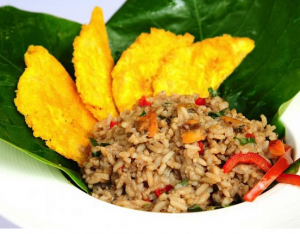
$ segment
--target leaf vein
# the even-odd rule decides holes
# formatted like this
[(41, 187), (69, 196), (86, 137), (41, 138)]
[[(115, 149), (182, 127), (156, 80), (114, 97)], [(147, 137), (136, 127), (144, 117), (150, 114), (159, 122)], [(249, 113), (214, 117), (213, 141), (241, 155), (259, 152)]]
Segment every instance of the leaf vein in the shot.
[(223, 19), (221, 24), (219, 24), (219, 26), (211, 35), (211, 37), (214, 37), (217, 31), (223, 26), (224, 26), (224, 22), (229, 18), (233, 11), (233, 10), (237, 4), (238, 2), (239, 1), (235, 1), (234, 5), (231, 7), (229, 12), (224, 19)]
[(237, 35), (237, 34), (243, 26), (247, 20), (250, 14), (250, 13), (252, 10), (257, 1), (258, 0), (254, 0), (256, 1), (253, 1), (251, 6), (248, 11), (246, 16), (245, 16), (243, 21), (240, 25), (240, 27), (235, 31), (237, 32), (233, 33), (233, 35)]
[(16, 18), (16, 15), (12, 13), (13, 18), (15, 22), (16, 28), (18, 32), (21, 39), (22, 52), (23, 51), (25, 51), (24, 43), (23, 34), (21, 32), (19, 24)]
[[(271, 52), (261, 65), (256, 71), (252, 77), (256, 76), (267, 62), (269, 58), (274, 51), (276, 47), (277, 46), (274, 46), (272, 51)], [(241, 89), (241, 88), (246, 86), (247, 84), (251, 82), (251, 79), (248, 79), (236, 89), (235, 90)], [(272, 11), (269, 18), (268, 23), (268, 24), (272, 21), (271, 20), (274, 10), (276, 3), (276, 1), (275, 0), (272, 8)], [(263, 31), (260, 35), (257, 41), (257, 45), (260, 40), (261, 40), (263, 33), (266, 29), (268, 25), (267, 25), (266, 25), (263, 30)], [(275, 45), (277, 45), (278, 41), (282, 38), (280, 37), (279, 37), (276, 42)], [(284, 33), (281, 34), (282, 37), (285, 32), (287, 28), (286, 28), (284, 32)]]
[[(279, 81), (274, 85), (272, 89), (270, 89), (266, 92), (264, 92), (263, 96), (260, 98), (263, 99), (265, 97), (273, 90), (279, 85), (281, 85), (281, 81), (282, 81), (284, 77), (287, 73), (291, 65), (294, 61), (298, 54), (296, 53), (299, 51), (300, 47), (299, 46), (295, 53), (293, 53), (293, 57), (286, 69), (285, 71), (279, 79)], [(258, 102), (253, 106), (253, 107), (250, 113), (250, 116), (257, 105), (258, 103)]]
[(275, 0), (273, 5), (271, 9), (271, 12), (269, 17), (268, 22), (264, 27), (264, 28), (261, 33), (259, 37), (260, 38), (258, 38), (256, 43), (258, 43), (261, 39), (263, 34), (266, 30), (266, 29), (269, 25), (271, 21), (272, 16), (274, 12), (274, 10), (277, 0)]
[[(18, 128), (23, 130), (24, 128), (21, 126), (20, 126), (9, 124), (3, 121), (0, 121), (0, 124), (11, 127)], [(2, 130), (2, 132), (3, 132), (3, 131)]]
[(0, 58), (1, 58), (9, 64), (15, 68), (22, 73), (23, 71), (19, 68), (12, 62), (6, 58), (2, 55), (0, 53)]
[(16, 109), (14, 107), (10, 106), (0, 105), (1, 108), (14, 109)]
[(196, 2), (196, 0), (193, 0), (194, 10), (195, 8), (196, 19), (199, 31), (200, 41), (203, 40), (203, 36), (202, 25), (200, 18), (200, 16), (198, 8)]
[(153, 23), (156, 27), (160, 28), (164, 28), (156, 21), (155, 21), (151, 15), (151, 14), (148, 13), (149, 18)]

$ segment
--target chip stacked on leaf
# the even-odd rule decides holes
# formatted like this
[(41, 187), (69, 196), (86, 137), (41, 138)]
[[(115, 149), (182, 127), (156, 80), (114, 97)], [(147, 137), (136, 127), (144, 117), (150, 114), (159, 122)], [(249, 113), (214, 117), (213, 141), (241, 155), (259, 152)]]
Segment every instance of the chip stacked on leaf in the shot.
[(74, 82), (65, 69), (43, 46), (29, 46), (25, 56), (25, 61), (27, 68), (19, 79), (17, 93), (15, 101), (18, 111), (24, 115), (27, 125), (33, 129), (33, 133), (35, 137), (40, 137), (45, 140), (47, 146), (67, 158), (77, 161), (80, 166), (82, 166), (87, 157), (83, 149), (89, 145), (89, 136), (96, 121), (89, 111), (86, 109), (79, 96)]
[(114, 116), (118, 115), (112, 96), (111, 85), (111, 71), (114, 65), (109, 46), (102, 10), (96, 6), (92, 14), (91, 20), (89, 25), (83, 25), (80, 34), (74, 41), (74, 53), (73, 62), (75, 67), (76, 85), (62, 65), (42, 46), (30, 46), (25, 55), (25, 61), (27, 68), (19, 80), (17, 94), (15, 101), (17, 108), (25, 117), (27, 125), (32, 128), (35, 137), (40, 137), (45, 140), (48, 147), (59, 153), (67, 158), (77, 161), (81, 167), (88, 156), (84, 150), (89, 144), (89, 136), (96, 122), (110, 115)]
[(73, 61), (75, 69), (76, 83), (77, 88), (82, 100), (86, 107), (99, 121), (104, 118), (108, 117), (108, 115), (117, 116), (118, 114), (112, 97), (111, 80), (111, 72), (114, 66), (114, 62), (112, 58), (102, 10), (98, 7), (96, 7), (93, 12), (89, 25), (83, 25), (79, 36), (75, 40), (73, 44), (74, 48)]
[(165, 90), (167, 94), (190, 94), (197, 93), (202, 97), (209, 97), (208, 88), (212, 87), (215, 91), (222, 83), (254, 48), (254, 41), (248, 38), (232, 37), (229, 35), (223, 35), (223, 36), (206, 39), (187, 47), (175, 49), (168, 54), (164, 60), (158, 72), (154, 78), (153, 85), (154, 93), (155, 95)]
[(153, 78), (157, 73), (165, 56), (173, 50), (173, 49), (187, 46), (192, 44), (194, 40), (193, 36), (187, 33), (184, 35), (176, 35), (171, 32), (161, 29), (151, 28), (151, 33), (142, 33), (130, 47), (123, 52), (112, 72), (113, 82), (113, 95), (117, 108), (121, 112), (127, 109), (130, 110), (135, 102), (144, 95), (147, 96), (153, 96), (153, 91), (152, 86)]

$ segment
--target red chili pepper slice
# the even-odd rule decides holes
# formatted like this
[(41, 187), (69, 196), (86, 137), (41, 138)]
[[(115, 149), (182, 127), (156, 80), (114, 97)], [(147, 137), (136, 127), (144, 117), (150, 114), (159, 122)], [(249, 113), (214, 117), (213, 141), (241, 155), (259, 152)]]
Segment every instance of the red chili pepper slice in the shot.
[(120, 123), (111, 121), (110, 125), (110, 129), (119, 124)]
[(152, 201), (148, 198), (142, 200), (149, 202), (150, 202)]
[(165, 190), (166, 193), (173, 189), (173, 186), (171, 185), (166, 185)]
[(286, 169), (288, 168), (288, 167), (293, 161), (290, 155), (291, 155), (291, 149), (288, 150), (288, 151), (284, 153), (284, 155), (280, 157), (278, 161), (274, 164), (274, 166), (270, 168), (267, 172), (253, 188), (247, 192), (243, 198), (246, 201), (250, 201), (250, 202), (254, 201), (256, 197), (260, 195), (277, 177)]
[(278, 140), (270, 141), (269, 144), (269, 150), (272, 155), (277, 156), (282, 156), (285, 152), (285, 147), (284, 143), (277, 139)]
[(262, 170), (267, 171), (271, 168), (272, 165), (264, 158), (260, 155), (255, 153), (249, 152), (251, 153), (242, 154), (244, 153), (239, 153), (234, 155), (229, 159), (227, 161), (224, 165), (223, 168), (224, 173), (229, 173), (237, 164), (242, 163), (251, 163), (256, 165), (262, 169)]
[(167, 185), (163, 188), (162, 188), (155, 190), (155, 192), (158, 198), (162, 193), (167, 193), (174, 188), (173, 187), (172, 185)]
[(145, 96), (142, 96), (139, 100), (139, 105), (140, 107), (151, 106), (152, 104), (151, 103), (147, 101)]
[(200, 148), (199, 155), (202, 155), (204, 151), (204, 146), (202, 142), (200, 141), (198, 141), (198, 145)]
[(246, 133), (245, 137), (248, 138), (255, 138), (255, 135), (250, 133)]
[(300, 177), (299, 175), (289, 174), (285, 174), (283, 173), (275, 180), (280, 183), (284, 183), (293, 185), (300, 186)]
[(205, 98), (198, 98), (195, 100), (195, 104), (199, 106), (207, 104), (206, 103)]
[[(300, 176), (298, 175), (281, 173), (276, 179), (277, 182), (282, 183), (289, 184), (293, 185), (300, 186)], [(226, 163), (223, 167), (224, 173), (226, 170), (226, 173), (230, 172), (231, 170), (236, 164), (233, 166), (235, 159), (231, 162), (229, 161), (230, 159), (226, 162), (230, 162), (228, 164)], [(264, 172), (268, 172), (272, 166), (267, 162), (263, 157), (259, 155), (260, 156), (262, 161), (266, 161), (265, 164), (265, 166), (261, 167), (260, 167)], [(290, 150), (291, 152), (291, 148), (289, 145), (285, 145), (285, 147), (286, 151)], [(243, 163), (246, 163), (247, 159), (246, 161), (245, 159)], [(244, 157), (248, 157), (246, 156), (244, 155)], [(260, 161), (259, 159), (258, 161)], [(251, 163), (250, 161), (249, 163)]]
[(155, 192), (158, 198), (163, 192), (163, 189), (158, 189), (156, 190), (155, 191)]

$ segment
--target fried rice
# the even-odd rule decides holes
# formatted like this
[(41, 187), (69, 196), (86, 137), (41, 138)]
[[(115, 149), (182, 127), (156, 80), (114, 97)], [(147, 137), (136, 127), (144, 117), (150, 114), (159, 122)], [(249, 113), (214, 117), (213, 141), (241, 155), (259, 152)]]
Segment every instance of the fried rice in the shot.
[[(241, 198), (253, 187), (264, 174), (263, 170), (252, 164), (238, 164), (230, 173), (223, 173), (222, 166), (233, 154), (253, 152), (259, 154), (272, 164), (277, 159), (268, 152), (269, 141), (277, 139), (274, 126), (268, 125), (266, 117), (261, 114), (261, 121), (248, 119), (234, 109), (230, 110), (228, 103), (218, 96), (199, 99), (198, 95), (175, 95), (168, 96), (163, 92), (154, 97), (147, 97), (142, 105), (140, 101), (134, 105), (132, 110), (125, 111), (115, 118), (109, 117), (96, 124), (93, 131), (94, 136), (89, 149), (90, 155), (82, 169), (83, 177), (91, 191), (92, 196), (103, 201), (124, 207), (147, 211), (173, 213), (209, 210), (241, 202)], [(240, 139), (245, 139), (250, 135), (254, 140), (244, 144)], [(154, 132), (150, 129), (157, 124)], [(149, 118), (151, 112), (154, 120)]]

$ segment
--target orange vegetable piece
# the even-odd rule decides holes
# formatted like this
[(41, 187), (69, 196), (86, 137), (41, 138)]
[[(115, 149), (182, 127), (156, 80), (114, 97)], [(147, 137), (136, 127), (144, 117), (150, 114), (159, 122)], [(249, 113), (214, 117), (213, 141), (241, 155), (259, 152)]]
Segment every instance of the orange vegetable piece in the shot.
[(137, 131), (141, 132), (148, 129), (150, 125), (150, 120), (148, 115), (144, 115), (146, 116), (139, 117), (136, 122), (136, 127)]
[(150, 120), (150, 125), (148, 129), (149, 132), (148, 137), (150, 137), (150, 138), (154, 136), (157, 133), (158, 129), (158, 124), (156, 118), (156, 113), (151, 111), (149, 114)]
[(184, 124), (187, 125), (197, 125), (198, 124), (199, 126), (199, 121), (195, 119), (191, 119), (189, 120)]
[(202, 130), (199, 128), (194, 130), (183, 132), (182, 135), (182, 141), (185, 145), (186, 144), (192, 143), (200, 141), (205, 140), (206, 137)]
[(143, 130), (148, 130), (148, 137), (152, 137), (157, 133), (158, 129), (158, 124), (156, 118), (157, 117), (156, 113), (152, 110), (150, 110), (150, 112), (146, 115), (138, 118), (136, 124), (136, 129), (140, 132), (145, 131)]
[(231, 126), (231, 124), (235, 126), (239, 126), (243, 125), (243, 122), (237, 119), (230, 117), (226, 116), (222, 116), (221, 118), (226, 124), (230, 124)]
[(284, 143), (277, 139), (278, 140), (270, 141), (269, 145), (269, 149), (270, 153), (274, 156), (282, 156), (285, 152), (285, 147)]

